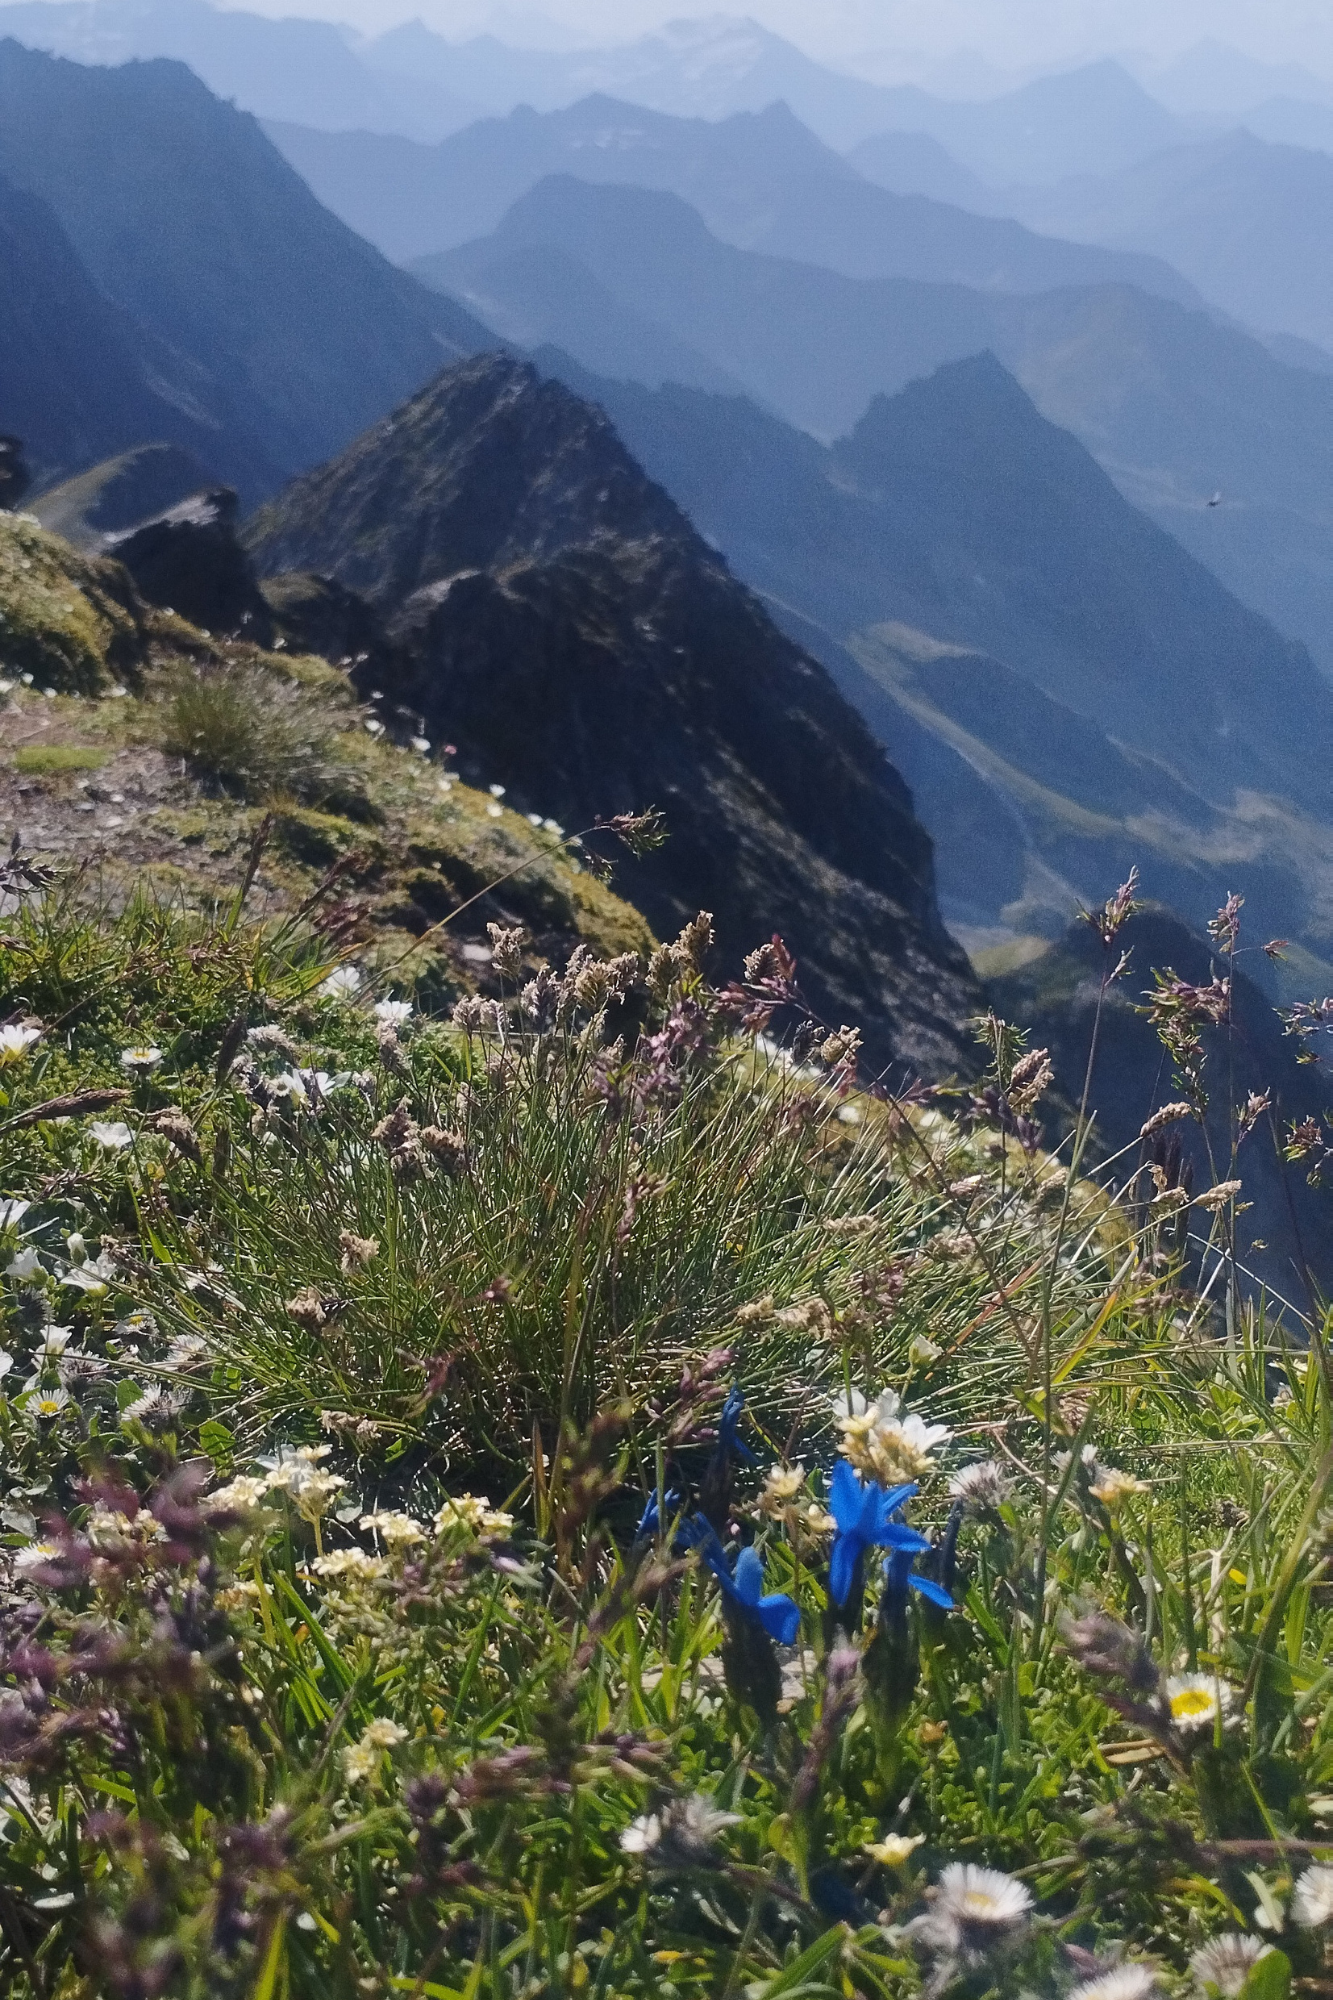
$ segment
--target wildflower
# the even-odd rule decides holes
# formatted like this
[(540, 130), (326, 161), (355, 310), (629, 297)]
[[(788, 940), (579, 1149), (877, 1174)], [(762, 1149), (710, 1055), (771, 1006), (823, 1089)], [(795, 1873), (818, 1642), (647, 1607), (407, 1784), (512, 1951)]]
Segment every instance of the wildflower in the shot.
[(758, 1504), (761, 1512), (770, 1515), (783, 1515), (805, 1480), (805, 1468), (801, 1463), (791, 1467), (773, 1466), (768, 1470)]
[(951, 1863), (944, 1870), (931, 1898), (932, 1908), (908, 1927), (909, 1932), (944, 1961), (980, 1962), (997, 1947), (1016, 1937), (1026, 1927), (1033, 1901), (1026, 1887), (1008, 1874), (973, 1864)]
[(0, 1230), (12, 1228), (16, 1228), (23, 1217), (30, 1209), (31, 1203), (15, 1198), (0, 1200)]
[(0, 1068), (7, 1067), (25, 1059), (30, 1048), (40, 1037), (40, 1028), (25, 1026), (6, 1026), (0, 1029)]
[(514, 1526), (514, 1517), (510, 1514), (493, 1508), (486, 1497), (464, 1494), (445, 1501), (434, 1517), (433, 1525), (437, 1534), (443, 1534), (460, 1527), (472, 1533), (506, 1533)]
[(1322, 1927), (1333, 1920), (1333, 1866), (1326, 1864), (1315, 1864), (1305, 1870), (1296, 1883), (1290, 1903), (1290, 1915), (1296, 1923), (1306, 1928)]
[(362, 975), (359, 969), (351, 964), (335, 968), (315, 989), (316, 997), (341, 1001), (349, 1001), (359, 992), (362, 982)]
[(266, 1482), (269, 1489), (287, 1492), (301, 1517), (316, 1526), (336, 1494), (347, 1486), (345, 1478), (324, 1471), (317, 1461), (328, 1455), (329, 1447), (301, 1447), (291, 1456), (283, 1458), (269, 1474)]
[(700, 1520), (682, 1525), (681, 1538), (686, 1544), (698, 1546), (705, 1560), (716, 1576), (728, 1601), (756, 1620), (770, 1637), (787, 1646), (795, 1642), (800, 1623), (800, 1609), (789, 1595), (779, 1593), (763, 1595), (764, 1573), (762, 1559), (751, 1546), (739, 1551), (733, 1571), (715, 1531), (708, 1522)]
[(46, 1274), (38, 1253), (34, 1248), (26, 1248), (18, 1253), (5, 1267), (5, 1275), (17, 1284), (30, 1284), (38, 1282)]
[(61, 1281), (64, 1286), (81, 1290), (90, 1296), (100, 1296), (105, 1294), (115, 1274), (115, 1265), (104, 1249), (94, 1261), (86, 1258), (82, 1262), (74, 1264), (66, 1271)]
[(905, 1865), (913, 1853), (924, 1841), (924, 1835), (888, 1835), (882, 1840), (865, 1844), (863, 1851), (885, 1866), (896, 1868)]
[(919, 1490), (914, 1483), (905, 1483), (886, 1490), (876, 1483), (863, 1484), (850, 1464), (842, 1461), (835, 1469), (830, 1482), (829, 1504), (838, 1530), (830, 1561), (830, 1595), (839, 1607), (846, 1604), (859, 1563), (868, 1547), (888, 1547), (905, 1552), (910, 1557), (929, 1549), (927, 1539), (893, 1518), (902, 1504)]
[(376, 1003), (373, 1009), (374, 1016), (381, 1023), (396, 1029), (404, 1026), (411, 1017), (414, 1011), (412, 1003), (400, 1000), (385, 999)]
[(163, 1059), (161, 1050), (154, 1046), (133, 1046), (122, 1051), (119, 1061), (122, 1068), (134, 1075), (149, 1075), (160, 1066)]
[(641, 1855), (649, 1866), (665, 1870), (703, 1866), (709, 1862), (717, 1836), (728, 1826), (739, 1823), (739, 1815), (720, 1810), (706, 1795), (695, 1793), (683, 1799), (674, 1799), (658, 1811), (637, 1817), (620, 1837), (623, 1852)]
[(928, 1367), (941, 1357), (943, 1348), (925, 1335), (917, 1335), (912, 1342), (909, 1351), (909, 1359), (914, 1366)]
[(70, 1401), (68, 1392), (62, 1388), (38, 1390), (30, 1393), (26, 1405), (28, 1413), (39, 1420), (48, 1421), (58, 1418)]
[(210, 1512), (233, 1511), (240, 1513), (250, 1512), (261, 1505), (269, 1490), (269, 1480), (259, 1477), (240, 1475), (208, 1497), (207, 1506)]
[(60, 1544), (50, 1539), (41, 1539), (28, 1544), (16, 1552), (13, 1558), (14, 1569), (22, 1575), (60, 1561), (64, 1552)]
[(1011, 1497), (1012, 1485), (1002, 1466), (995, 1460), (983, 1460), (964, 1466), (950, 1481), (949, 1495), (952, 1500), (980, 1510), (996, 1510)]
[[(1211, 1729), (1219, 1716), (1225, 1720), (1234, 1703), (1234, 1695), (1231, 1689), (1211, 1675), (1195, 1673), (1168, 1677), (1165, 1686), (1166, 1696), (1172, 1722), (1182, 1734), (1192, 1734), (1206, 1728)], [(1329, 1870), (1330, 1882), (1333, 1882), (1333, 1870)]]
[(758, 1462), (754, 1453), (739, 1436), (739, 1423), (745, 1407), (745, 1397), (738, 1385), (733, 1385), (726, 1396), (719, 1422), (718, 1450), (740, 1460), (747, 1465), (754, 1465)]
[(1123, 1470), (1096, 1464), (1096, 1477), (1089, 1487), (1091, 1495), (1101, 1501), (1109, 1510), (1114, 1511), (1130, 1496), (1149, 1493), (1151, 1489), (1149, 1485)]
[(374, 1533), (390, 1548), (407, 1547), (427, 1540), (425, 1528), (411, 1516), (401, 1511), (387, 1510), (373, 1512), (362, 1516), (359, 1524), (362, 1530)]
[(88, 1128), (90, 1136), (99, 1148), (110, 1151), (123, 1150), (133, 1143), (133, 1132), (124, 1122), (93, 1120)]
[(401, 1726), (386, 1718), (381, 1718), (369, 1725), (356, 1744), (345, 1749), (343, 1753), (344, 1772), (350, 1783), (364, 1782), (378, 1771), (381, 1753), (395, 1747), (405, 1739), (407, 1732)]
[(163, 1368), (170, 1372), (181, 1372), (191, 1367), (204, 1358), (207, 1352), (207, 1343), (199, 1336), (185, 1334), (174, 1338), (163, 1360)]
[(4, 1350), (0, 1350), (0, 1380), (10, 1373), (15, 1365), (13, 1355)]
[(1143, 1964), (1128, 1963), (1076, 1985), (1067, 2000), (1148, 2000), (1161, 1992), (1153, 1969)]
[(49, 1324), (43, 1328), (40, 1340), (36, 1351), (38, 1358), (54, 1358), (63, 1354), (72, 1335), (72, 1328), (53, 1324)]
[(138, 1422), (151, 1429), (164, 1429), (170, 1426), (185, 1408), (189, 1400), (188, 1392), (170, 1391), (160, 1384), (155, 1384), (146, 1393), (130, 1404), (121, 1413), (121, 1423)]
[(873, 1405), (853, 1390), (850, 1412), (836, 1418), (843, 1435), (840, 1449), (849, 1463), (884, 1485), (918, 1480), (933, 1468), (932, 1450), (952, 1435), (946, 1426), (929, 1424), (916, 1414), (901, 1414), (901, 1398), (892, 1390), (883, 1392)]
[(316, 1558), (311, 1567), (313, 1573), (326, 1581), (360, 1583), (379, 1581), (389, 1574), (389, 1564), (385, 1558), (374, 1556), (360, 1549), (351, 1548), (336, 1551)]
[(96, 1507), (91, 1512), (85, 1527), (85, 1532), (90, 1545), (101, 1554), (113, 1554), (167, 1539), (167, 1529), (154, 1515), (145, 1508), (132, 1518), (117, 1509)]
[(1224, 1933), (1200, 1948), (1190, 1959), (1190, 1970), (1199, 1986), (1205, 1990), (1214, 1989), (1225, 2000), (1237, 2000), (1255, 1964), (1273, 1948), (1261, 1938), (1237, 1933)]

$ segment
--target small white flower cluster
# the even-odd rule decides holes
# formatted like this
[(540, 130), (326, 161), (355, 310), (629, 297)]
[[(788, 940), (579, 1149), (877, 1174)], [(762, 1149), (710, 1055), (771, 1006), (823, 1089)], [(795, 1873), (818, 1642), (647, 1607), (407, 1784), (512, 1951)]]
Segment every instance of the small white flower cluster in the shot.
[(322, 1519), (336, 1495), (347, 1487), (347, 1480), (325, 1470), (320, 1462), (330, 1454), (331, 1446), (303, 1446), (283, 1456), (261, 1476), (240, 1475), (210, 1495), (209, 1507), (215, 1511), (253, 1512), (273, 1493), (285, 1493), (302, 1518), (315, 1525)]
[(342, 1754), (344, 1772), (348, 1782), (352, 1784), (367, 1782), (376, 1776), (381, 1767), (381, 1760), (384, 1753), (396, 1747), (406, 1739), (407, 1731), (400, 1725), (387, 1718), (379, 1718), (367, 1727), (357, 1743), (345, 1749)]
[(949, 1440), (951, 1433), (947, 1426), (928, 1423), (917, 1414), (903, 1412), (900, 1395), (887, 1389), (873, 1403), (856, 1391), (851, 1391), (850, 1406), (835, 1417), (842, 1437), (839, 1449), (856, 1469), (886, 1486), (919, 1479), (935, 1469), (932, 1452)]
[(816, 1535), (833, 1533), (837, 1523), (823, 1506), (802, 1491), (805, 1484), (806, 1470), (802, 1462), (788, 1466), (774, 1465), (768, 1471), (758, 1501), (759, 1511), (773, 1520), (783, 1522), (789, 1530)]

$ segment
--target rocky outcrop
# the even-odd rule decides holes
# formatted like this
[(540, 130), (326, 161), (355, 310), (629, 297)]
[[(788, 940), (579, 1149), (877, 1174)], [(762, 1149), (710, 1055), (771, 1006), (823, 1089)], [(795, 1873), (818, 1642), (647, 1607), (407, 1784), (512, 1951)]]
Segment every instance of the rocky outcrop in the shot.
[(291, 486), (250, 524), (245, 539), (261, 572), (313, 571), (368, 597), (404, 660), (384, 698), (423, 718), (428, 736), (456, 743), (463, 772), (506, 785), (509, 801), (573, 830), (620, 811), (660, 806), (672, 829), (666, 847), (623, 872), (621, 886), (663, 935), (703, 907), (715, 912), (720, 964), (734, 970), (740, 955), (778, 930), (797, 955), (807, 996), (826, 1018), (859, 1022), (875, 1063), (937, 1076), (969, 1059), (964, 1023), (979, 999), (966, 961), (937, 916), (931, 851), (901, 780), (821, 666), (781, 633), (660, 488), (647, 479), (600, 411), (509, 358), (481, 357), (451, 370), (333, 463)]
[(229, 488), (213, 488), (125, 531), (105, 537), (102, 548), (129, 571), (141, 596), (154, 605), (172, 609), (207, 633), (245, 638), (267, 646), (273, 637), (272, 618), (236, 534), (237, 495)]

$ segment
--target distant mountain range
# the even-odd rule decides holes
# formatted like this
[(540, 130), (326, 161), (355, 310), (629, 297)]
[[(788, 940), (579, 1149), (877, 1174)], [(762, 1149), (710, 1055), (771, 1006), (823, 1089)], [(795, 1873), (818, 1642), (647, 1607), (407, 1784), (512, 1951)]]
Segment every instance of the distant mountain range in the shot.
[(1060, 242), (1008, 220), (979, 216), (923, 197), (894, 194), (864, 178), (780, 104), (716, 121), (673, 118), (603, 96), (591, 96), (568, 109), (542, 115), (526, 109), (472, 126), (432, 147), (367, 133), (327, 133), (270, 124), (268, 133), (326, 206), (393, 258), (404, 261), (465, 243), (496, 228), (509, 206), (549, 174), (570, 173), (587, 182), (633, 185), (674, 193), (692, 204), (719, 237), (738, 246), (822, 265), (859, 277), (902, 276), (1024, 292), (1104, 282), (1131, 283), (1186, 304), (1202, 304), (1197, 292), (1160, 259)]
[(6, 200), (7, 232), (32, 289), (0, 298), (0, 325), (20, 314), (28, 331), (0, 376), (0, 425), (29, 439), (38, 476), (50, 480), (149, 438), (164, 438), (197, 453), (252, 500), (340, 446), (452, 359), (495, 341), (463, 311), (394, 267), (323, 208), (249, 117), (220, 102), (182, 65), (165, 61), (99, 69), (52, 58), (0, 41), (0, 178), (14, 191)]
[(1269, 144), (1243, 129), (1204, 144), (1169, 150), (1104, 179), (1082, 177), (1015, 197), (1014, 207), (1036, 226), (1113, 247), (1146, 251), (1170, 260), (1212, 301), (1238, 318), (1300, 336), (1333, 351), (1333, 155), (1292, 144)]
[(850, 435), (828, 449), (745, 401), (595, 380), (552, 353), (543, 362), (607, 409), (638, 460), (667, 487), (790, 632), (821, 657), (905, 773), (936, 847), (941, 889), (951, 922), (1046, 931), (1137, 861), (1154, 891), (1200, 925), (1215, 908), (1218, 871), (1251, 899), (1255, 924), (1300, 939), (1315, 958), (1333, 957), (1333, 834), (1324, 749), (1333, 732), (1333, 693), (1305, 655), (1229, 596), (1177, 543), (1128, 505), (1076, 439), (1046, 422), (1007, 372), (989, 356), (950, 366), (892, 399), (878, 399)]
[[(859, 279), (724, 244), (681, 199), (666, 193), (592, 184), (563, 175), (541, 183), (513, 207), (492, 237), (413, 266), (424, 279), (458, 295), (503, 330), (521, 325), (526, 343), (547, 339), (601, 372), (645, 379), (632, 339), (605, 318), (594, 357), (579, 344), (578, 268), (612, 300), (742, 383), (755, 400), (825, 440), (847, 432), (875, 394), (895, 391), (943, 363), (990, 349), (1013, 371), (1046, 417), (1077, 434), (1133, 502), (1178, 538), (1241, 598), (1305, 643), (1333, 674), (1333, 378), (1282, 364), (1258, 341), (1210, 316), (1128, 286), (1079, 287), (1023, 296), (899, 278)], [(549, 252), (567, 259), (565, 286), (554, 283)]]
[(635, 865), (632, 895), (660, 936), (669, 937), (702, 906), (712, 910), (725, 964), (779, 930), (798, 956), (804, 989), (831, 1021), (858, 1020), (877, 1060), (937, 1074), (964, 1058), (963, 1018), (978, 1000), (965, 960), (938, 919), (929, 846), (898, 775), (822, 668), (785, 636), (627, 452), (604, 414), (526, 365), (493, 355), (458, 365), (329, 464), (296, 482), (254, 517), (245, 540), (264, 575), (310, 571), (365, 599), (407, 664), (383, 690), (390, 703), (423, 718), (429, 735), (458, 743), (461, 769), (500, 777), (513, 804), (554, 814), (568, 828), (654, 803), (666, 811), (672, 834), (663, 850)]

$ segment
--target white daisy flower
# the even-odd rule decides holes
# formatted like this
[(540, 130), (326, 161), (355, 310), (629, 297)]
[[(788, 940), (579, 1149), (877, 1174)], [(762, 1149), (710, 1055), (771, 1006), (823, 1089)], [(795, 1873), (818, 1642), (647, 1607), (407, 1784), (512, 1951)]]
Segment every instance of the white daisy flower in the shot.
[(294, 1069), (281, 1073), (269, 1083), (270, 1094), (275, 1097), (288, 1100), (295, 1105), (305, 1105), (309, 1099), (309, 1093), (301, 1072)]
[(952, 1436), (947, 1426), (928, 1423), (914, 1413), (904, 1414), (898, 1393), (887, 1389), (872, 1404), (858, 1392), (852, 1391), (850, 1410), (836, 1416), (836, 1422), (843, 1435), (839, 1449), (856, 1468), (886, 1486), (919, 1479), (935, 1467), (930, 1453)]
[(999, 1462), (994, 1459), (974, 1462), (960, 1469), (950, 1482), (949, 1497), (971, 1507), (997, 1509), (1012, 1496), (1012, 1484), (1005, 1470)]
[(20, 1573), (26, 1573), (58, 1560), (61, 1554), (60, 1546), (52, 1540), (44, 1539), (30, 1543), (16, 1552), (13, 1558), (14, 1569)]
[(1290, 1915), (1296, 1923), (1306, 1928), (1322, 1927), (1333, 1920), (1333, 1866), (1326, 1864), (1315, 1864), (1305, 1870), (1296, 1883), (1290, 1903)]
[(396, 1028), (406, 1024), (413, 1014), (414, 1008), (412, 1003), (400, 1000), (385, 999), (378, 1002), (373, 1009), (374, 1018), (387, 1025)]
[(1195, 1673), (1168, 1677), (1166, 1684), (1166, 1694), (1172, 1720), (1177, 1730), (1186, 1735), (1212, 1728), (1219, 1715), (1225, 1720), (1234, 1704), (1234, 1692), (1213, 1675)]
[(1131, 1963), (1113, 1969), (1081, 1983), (1073, 1989), (1067, 2000), (1149, 2000), (1161, 1992), (1153, 1969), (1143, 1964)]
[(641, 1855), (649, 1865), (667, 1869), (705, 1865), (710, 1859), (716, 1838), (727, 1826), (738, 1823), (739, 1815), (719, 1810), (711, 1798), (697, 1793), (672, 1801), (657, 1811), (637, 1817), (622, 1833), (620, 1844), (623, 1852)]
[(124, 1122), (93, 1120), (88, 1128), (89, 1134), (99, 1148), (110, 1151), (122, 1150), (133, 1144), (133, 1132)]
[(969, 1863), (952, 1863), (943, 1870), (937, 1889), (936, 1908), (941, 1915), (952, 1919), (974, 1935), (979, 1931), (1003, 1931), (1025, 1922), (1032, 1908), (1033, 1898), (1025, 1885), (1006, 1873)]
[(1190, 1960), (1190, 1970), (1199, 1986), (1206, 1990), (1213, 1989), (1227, 2000), (1237, 2000), (1253, 1968), (1274, 1947), (1258, 1937), (1236, 1933), (1228, 1933), (1215, 1938), (1195, 1952)]
[(317, 997), (344, 1000), (352, 998), (359, 992), (362, 982), (362, 972), (355, 965), (343, 965), (335, 968), (315, 989)]
[(149, 1074), (158, 1068), (163, 1060), (162, 1052), (158, 1047), (145, 1045), (127, 1048), (121, 1053), (120, 1060), (121, 1067), (132, 1074), (143, 1075)]
[(26, 1405), (27, 1414), (44, 1421), (56, 1419), (71, 1401), (68, 1392), (62, 1388), (36, 1390), (29, 1394)]

